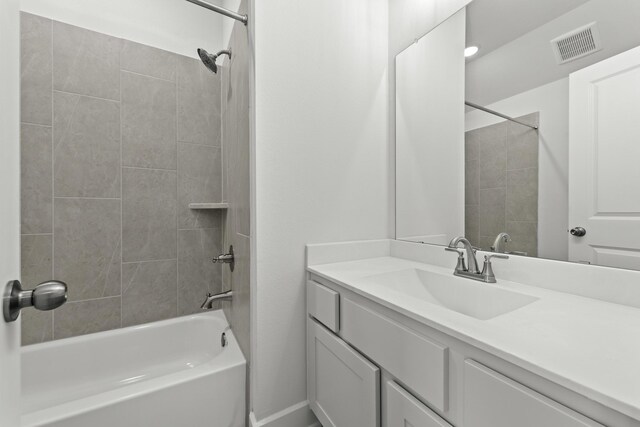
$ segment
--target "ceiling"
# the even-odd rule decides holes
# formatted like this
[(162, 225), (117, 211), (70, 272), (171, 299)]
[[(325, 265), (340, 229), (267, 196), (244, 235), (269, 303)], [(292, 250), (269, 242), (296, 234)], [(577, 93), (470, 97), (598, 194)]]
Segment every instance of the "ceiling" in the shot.
[(466, 36), (467, 46), (477, 46), (481, 49), (474, 59), (481, 57), (505, 44), (514, 40), (525, 34), (587, 2), (589, 0), (473, 0), (467, 8), (467, 32)]
[[(466, 99), (483, 106), (567, 77), (573, 72), (617, 54), (640, 45), (640, 0), (474, 0), (469, 6), (467, 20), (468, 39), (479, 42), (482, 51), (466, 63)], [(597, 22), (602, 42), (602, 50), (588, 56), (560, 65), (556, 60), (550, 42), (554, 38), (592, 22)]]

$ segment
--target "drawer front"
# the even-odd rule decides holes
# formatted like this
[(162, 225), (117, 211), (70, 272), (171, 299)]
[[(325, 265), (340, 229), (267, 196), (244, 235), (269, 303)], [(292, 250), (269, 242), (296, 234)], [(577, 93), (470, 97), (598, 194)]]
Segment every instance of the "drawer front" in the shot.
[(307, 382), (309, 403), (311, 408), (324, 427), (380, 427), (380, 372), (378, 368), (336, 336), (312, 319), (307, 319)]
[(339, 330), (339, 294), (331, 289), (312, 281), (307, 281), (307, 309), (309, 314), (336, 334)]
[(602, 425), (482, 365), (472, 360), (466, 360), (464, 368), (464, 411), (465, 427), (539, 427), (543, 426), (564, 427), (603, 427)]
[(408, 426), (433, 427), (452, 427), (451, 425), (424, 405), (400, 386), (391, 380), (386, 383), (386, 427), (404, 427)]
[(448, 411), (448, 348), (434, 341), (426, 339), (403, 326), (343, 297), (341, 316), (341, 334), (343, 338), (417, 394), (437, 409), (444, 412)]

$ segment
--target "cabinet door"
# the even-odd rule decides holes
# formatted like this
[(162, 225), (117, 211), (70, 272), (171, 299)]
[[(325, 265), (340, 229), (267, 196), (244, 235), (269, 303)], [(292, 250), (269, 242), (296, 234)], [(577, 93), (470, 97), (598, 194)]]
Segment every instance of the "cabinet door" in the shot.
[(464, 413), (465, 427), (572, 427), (603, 427), (602, 425), (482, 365), (472, 360), (466, 360), (464, 368)]
[(321, 423), (323, 427), (379, 427), (380, 391), (380, 373), (378, 368), (314, 320), (308, 319), (307, 355), (308, 363), (307, 369), (308, 397), (311, 408)]
[(428, 408), (397, 384), (389, 380), (386, 384), (386, 427), (405, 427), (409, 426), (422, 427), (451, 427), (451, 425)]

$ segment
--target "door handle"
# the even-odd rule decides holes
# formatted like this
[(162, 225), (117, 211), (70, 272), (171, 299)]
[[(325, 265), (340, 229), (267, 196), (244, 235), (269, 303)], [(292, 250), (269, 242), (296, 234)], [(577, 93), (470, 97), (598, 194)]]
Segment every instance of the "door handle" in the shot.
[(578, 237), (582, 237), (586, 235), (586, 229), (582, 227), (574, 227), (576, 228), (572, 228), (569, 232), (572, 236)]
[(64, 282), (52, 280), (41, 283), (32, 290), (23, 290), (21, 283), (17, 280), (12, 280), (6, 285), (3, 297), (3, 313), (5, 322), (12, 322), (16, 320), (23, 308), (31, 307), (45, 311), (57, 308), (64, 304), (67, 300), (67, 286)]

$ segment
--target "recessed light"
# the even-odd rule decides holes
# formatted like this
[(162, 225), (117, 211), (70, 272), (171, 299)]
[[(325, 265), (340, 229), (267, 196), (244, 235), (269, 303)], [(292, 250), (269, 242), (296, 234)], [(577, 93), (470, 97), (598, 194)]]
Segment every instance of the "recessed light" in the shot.
[(464, 56), (468, 58), (469, 57), (476, 55), (478, 53), (479, 49), (477, 46), (470, 46), (464, 49)]

